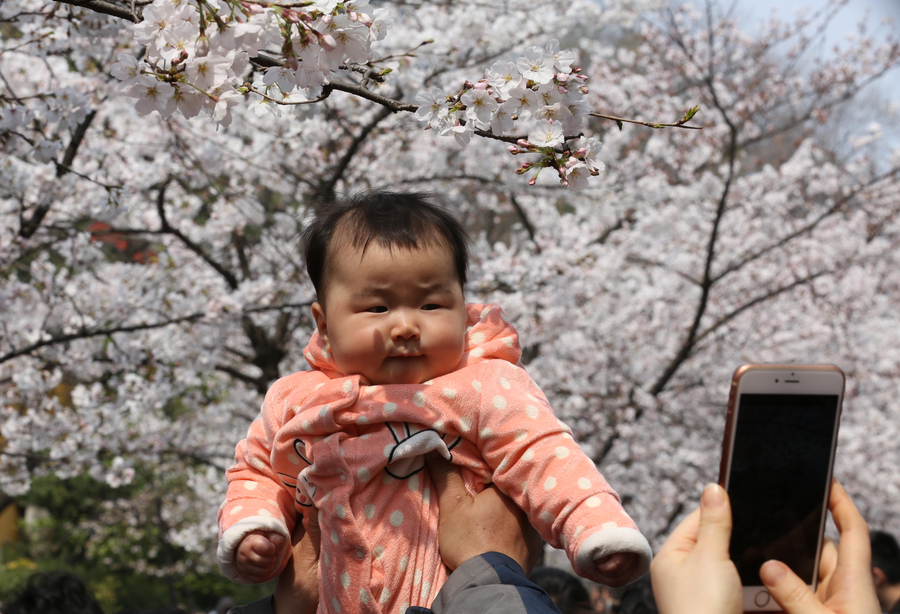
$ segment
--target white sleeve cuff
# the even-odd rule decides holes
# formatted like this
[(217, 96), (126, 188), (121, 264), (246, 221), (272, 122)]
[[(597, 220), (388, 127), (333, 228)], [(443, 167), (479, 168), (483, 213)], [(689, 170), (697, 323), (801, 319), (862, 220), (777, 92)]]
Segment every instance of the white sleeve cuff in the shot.
[(645, 537), (637, 530), (625, 527), (616, 527), (600, 530), (587, 537), (577, 552), (575, 563), (583, 570), (593, 570), (597, 560), (615, 553), (633, 553), (639, 555), (639, 561), (632, 575), (626, 582), (632, 582), (649, 572), (652, 553), (649, 543)]

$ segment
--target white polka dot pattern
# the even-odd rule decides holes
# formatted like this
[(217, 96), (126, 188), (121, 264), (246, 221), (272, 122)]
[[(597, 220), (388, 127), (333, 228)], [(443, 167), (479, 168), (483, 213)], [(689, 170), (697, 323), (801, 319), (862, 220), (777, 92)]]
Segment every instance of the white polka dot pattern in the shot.
[[(371, 611), (378, 600), (384, 613), (400, 613), (405, 601), (427, 606), (447, 577), (433, 547), (437, 531), (436, 502), (431, 501), (430, 478), (422, 469), (418, 445), (437, 445), (477, 478), (495, 482), (521, 506), (531, 510), (530, 521), (558, 545), (589, 543), (601, 526), (633, 527), (604, 480), (572, 440), (567, 427), (555, 419), (543, 395), (517, 363), (522, 353), (514, 330), (505, 324), (497, 307), (480, 307), (470, 313), (463, 365), (458, 371), (416, 385), (374, 386), (358, 376), (329, 378), (320, 369), (330, 368), (334, 361), (312, 342), (305, 353), (314, 370), (281, 378), (268, 394), (264, 411), (238, 455), (236, 476), (254, 475), (252, 480), (232, 478), (229, 497), (251, 505), (230, 503), (223, 510), (224, 526), (254, 516), (273, 515), (272, 488), (284, 488), (305, 467), (310, 486), (307, 496), (319, 509), (323, 532), (322, 569), (329, 568), (320, 599), (334, 612)], [(259, 474), (281, 475), (285, 484), (265, 482), (253, 493)], [(267, 501), (264, 512), (253, 501)], [(290, 493), (292, 501), (304, 492)]]

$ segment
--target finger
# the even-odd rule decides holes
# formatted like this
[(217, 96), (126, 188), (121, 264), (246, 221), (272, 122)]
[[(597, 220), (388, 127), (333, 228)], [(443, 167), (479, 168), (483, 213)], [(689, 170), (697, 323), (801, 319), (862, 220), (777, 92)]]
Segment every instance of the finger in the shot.
[(303, 522), (298, 519), (291, 534), (291, 542), (292, 548), (296, 548), (306, 535), (307, 529), (303, 526)]
[(308, 535), (310, 544), (313, 546), (314, 550), (317, 554), (320, 552), (321, 534), (318, 511), (314, 508), (312, 508), (306, 530), (306, 534)]
[(676, 552), (683, 553), (690, 553), (695, 548), (697, 541), (701, 510), (698, 508), (681, 521), (661, 548), (658, 554), (654, 559), (669, 556)]
[(281, 533), (275, 532), (271, 532), (266, 536), (270, 542), (275, 548), (275, 552), (281, 552), (286, 543), (286, 539)]
[(868, 526), (842, 485), (837, 480), (833, 480), (829, 502), (829, 506), (836, 526), (840, 534), (840, 540), (838, 546), (838, 558), (851, 565), (854, 570), (864, 569), (869, 574), (871, 565), (871, 546)]
[(825, 538), (822, 549), (822, 553), (820, 558), (819, 571), (819, 577), (820, 581), (824, 581), (833, 573), (838, 561), (838, 553), (837, 548), (831, 539)]
[(262, 535), (254, 535), (249, 537), (250, 548), (253, 553), (261, 557), (273, 557), (277, 551), (276, 547), (270, 540), (270, 539)]
[(709, 484), (704, 488), (701, 498), (700, 516), (697, 540), (697, 548), (717, 557), (728, 559), (729, 555), (729, 550), (732, 527), (732, 518), (729, 500), (726, 491), (719, 484)]
[(457, 505), (467, 494), (460, 470), (436, 452), (431, 452), (425, 456), (425, 461), (437, 491), (440, 508)]
[(770, 560), (763, 564), (760, 570), (760, 577), (767, 590), (786, 614), (811, 614), (815, 613), (830, 614), (805, 583), (784, 564), (778, 561)]

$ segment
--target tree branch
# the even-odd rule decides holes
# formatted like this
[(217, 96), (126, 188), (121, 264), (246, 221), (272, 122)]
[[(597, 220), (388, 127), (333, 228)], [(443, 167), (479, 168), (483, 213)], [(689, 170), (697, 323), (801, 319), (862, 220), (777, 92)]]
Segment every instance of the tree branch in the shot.
[[(57, 179), (71, 171), (71, 165), (83, 140), (87, 130), (96, 115), (96, 110), (92, 110), (76, 127), (65, 153), (62, 163), (57, 163), (56, 170)], [(44, 218), (49, 211), (52, 203), (51, 198), (45, 194), (42, 198), (31, 217), (22, 223), (19, 232), (19, 237), (29, 238), (36, 232)]]
[(140, 23), (143, 19), (141, 9), (136, 6), (133, 12), (131, 7), (127, 7), (105, 0), (56, 0), (57, 2), (87, 9), (100, 13), (109, 15), (135, 23)]
[(378, 125), (382, 121), (391, 115), (392, 111), (388, 108), (384, 108), (367, 124), (363, 128), (353, 139), (342, 157), (327, 180), (319, 184), (316, 190), (317, 196), (327, 199), (333, 198), (336, 184), (341, 179), (356, 153), (358, 152), (363, 143)]
[(170, 176), (161, 184), (156, 186), (158, 191), (156, 206), (161, 223), (161, 232), (171, 234), (181, 240), (184, 245), (199, 256), (218, 272), (226, 281), (232, 290), (236, 290), (239, 285), (238, 281), (235, 275), (210, 257), (201, 246), (195, 243), (177, 229), (171, 226), (167, 220), (164, 207), (165, 195), (165, 191), (172, 179)]
[(20, 356), (28, 354), (40, 348), (80, 339), (85, 339), (100, 336), (106, 336), (121, 332), (133, 332), (161, 328), (169, 325), (195, 321), (205, 316), (204, 312), (164, 321), (146, 324), (125, 325), (109, 328), (90, 330), (84, 330), (74, 333), (56, 336), (36, 342), (18, 349), (11, 351), (4, 355), (0, 356), (0, 364)]
[[(156, 329), (171, 325), (196, 321), (206, 317), (206, 312), (191, 314), (177, 318), (148, 324), (122, 325), (109, 328), (90, 330), (83, 330), (73, 333), (51, 337), (11, 351), (4, 355), (0, 355), (0, 364), (29, 353), (41, 348), (77, 340), (110, 335), (122, 332), (133, 332)], [(262, 306), (244, 309), (242, 313), (254, 313), (270, 311), (283, 311), (289, 309), (304, 309), (312, 305), (312, 300), (301, 303), (290, 303), (267, 306)]]

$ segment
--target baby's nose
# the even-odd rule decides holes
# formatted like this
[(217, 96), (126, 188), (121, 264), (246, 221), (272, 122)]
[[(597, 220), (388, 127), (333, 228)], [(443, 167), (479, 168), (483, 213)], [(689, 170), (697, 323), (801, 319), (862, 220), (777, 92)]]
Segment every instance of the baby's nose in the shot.
[(419, 328), (417, 318), (407, 310), (398, 310), (393, 321), (392, 332), (392, 337), (396, 339), (406, 339), (417, 338), (419, 335)]

